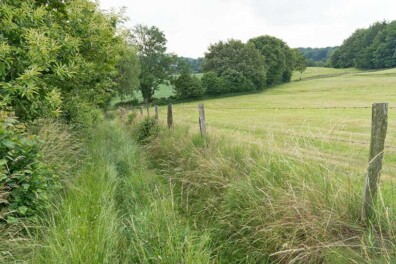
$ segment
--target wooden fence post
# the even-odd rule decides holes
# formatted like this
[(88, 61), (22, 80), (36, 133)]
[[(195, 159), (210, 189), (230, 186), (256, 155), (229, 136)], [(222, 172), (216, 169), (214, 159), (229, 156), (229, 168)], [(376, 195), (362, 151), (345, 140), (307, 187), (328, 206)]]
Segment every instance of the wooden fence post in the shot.
[(140, 106), (140, 113), (142, 117), (143, 115), (143, 106)]
[(376, 103), (372, 105), (372, 120), (370, 148), (369, 157), (369, 161), (363, 195), (363, 202), (362, 217), (365, 221), (371, 218), (373, 211), (373, 207), (375, 204), (376, 195), (378, 187), (379, 181), (380, 176), (382, 168), (382, 162), (384, 154), (384, 148), (387, 129), (388, 103)]
[(149, 111), (150, 107), (147, 103), (146, 107), (147, 111), (147, 115), (149, 118), (150, 114)]
[(199, 123), (201, 135), (202, 138), (205, 138), (206, 136), (206, 132), (205, 115), (204, 106), (203, 104), (199, 104), (198, 109), (199, 107)]
[(172, 104), (168, 104), (167, 117), (167, 122), (168, 128), (172, 128), (173, 126), (173, 119)]
[(156, 105), (154, 106), (155, 114), (155, 120), (158, 121), (159, 117), (159, 112), (158, 105)]

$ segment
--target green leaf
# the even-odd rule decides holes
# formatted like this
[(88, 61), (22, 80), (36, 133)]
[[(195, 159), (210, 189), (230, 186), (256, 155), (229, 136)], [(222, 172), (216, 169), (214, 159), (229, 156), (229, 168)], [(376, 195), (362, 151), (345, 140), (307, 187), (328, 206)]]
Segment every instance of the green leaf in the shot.
[(28, 209), (26, 206), (20, 206), (18, 209), (19, 213), (23, 215), (25, 215)]
[(7, 221), (8, 224), (14, 224), (18, 223), (18, 218), (10, 216), (8, 216), (6, 221)]
[(13, 149), (15, 147), (15, 143), (11, 141), (7, 140), (6, 140), (2, 142), (3, 145), (8, 148)]

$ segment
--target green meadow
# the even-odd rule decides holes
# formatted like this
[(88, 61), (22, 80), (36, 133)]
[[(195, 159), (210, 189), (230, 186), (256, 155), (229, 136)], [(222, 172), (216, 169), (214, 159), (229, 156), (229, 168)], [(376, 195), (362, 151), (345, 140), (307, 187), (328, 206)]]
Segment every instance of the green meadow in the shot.
[[(237, 141), (268, 146), (280, 152), (292, 155), (302, 155), (317, 160), (325, 160), (332, 164), (364, 172), (364, 166), (367, 162), (370, 137), (371, 115), (371, 104), (377, 102), (389, 102), (389, 108), (388, 132), (386, 142), (387, 147), (385, 155), (384, 179), (390, 179), (396, 170), (396, 108), (396, 74), (396, 69), (372, 71), (361, 71), (353, 69), (309, 68), (303, 73), (295, 73), (292, 82), (267, 89), (259, 93), (200, 101), (174, 105), (174, 119), (175, 125), (189, 123), (193, 130), (198, 130), (198, 103), (204, 103), (208, 133), (220, 133), (231, 137)], [(163, 121), (166, 117), (166, 107), (160, 107), (160, 116)]]

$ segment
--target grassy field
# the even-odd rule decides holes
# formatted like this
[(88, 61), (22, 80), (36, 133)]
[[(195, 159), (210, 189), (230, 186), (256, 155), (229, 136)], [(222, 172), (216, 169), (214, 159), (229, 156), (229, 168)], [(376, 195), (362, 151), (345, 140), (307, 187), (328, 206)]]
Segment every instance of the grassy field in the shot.
[[(202, 102), (174, 104), (174, 130), (162, 133), (149, 144), (147, 152), (153, 167), (166, 177), (177, 183), (177, 197), (182, 210), (199, 229), (209, 231), (214, 248), (213, 253), (219, 263), (394, 263), (396, 254), (396, 215), (394, 210), (396, 203), (393, 179), (396, 169), (395, 111), (393, 107), (396, 103), (396, 69), (366, 72), (353, 69), (330, 69), (310, 68), (300, 77), (295, 77), (291, 83), (277, 86), (256, 94), (204, 100), (208, 134), (207, 141), (203, 142), (199, 134), (197, 104)], [(390, 106), (388, 136), (386, 141), (385, 162), (374, 217), (368, 223), (361, 220), (362, 193), (368, 160), (371, 116), (371, 106), (372, 102), (388, 102)], [(165, 123), (166, 117), (166, 107), (160, 107), (160, 120)]]
[[(197, 102), (174, 105), (174, 130), (159, 127), (152, 119), (144, 119), (137, 113), (116, 111), (107, 113), (107, 119), (99, 123), (86, 147), (86, 158), (72, 178), (66, 191), (43, 218), (30, 229), (29, 242), (3, 263), (168, 263), (395, 263), (396, 255), (396, 202), (392, 179), (396, 166), (394, 109), (390, 112), (384, 175), (374, 216), (367, 222), (361, 220), (362, 190), (367, 162), (372, 102), (383, 101), (396, 105), (396, 70), (365, 72), (352, 69), (343, 70), (311, 68), (292, 82), (254, 94), (205, 100), (208, 137), (204, 140), (199, 136)], [(166, 109), (160, 107), (160, 121), (166, 123)], [(349, 107), (323, 109), (323, 107)]]
[[(316, 160), (325, 160), (341, 167), (364, 173), (362, 169), (367, 162), (370, 136), (371, 112), (371, 104), (375, 102), (388, 102), (390, 107), (388, 133), (386, 141), (387, 149), (385, 155), (384, 180), (390, 180), (396, 171), (396, 109), (391, 108), (396, 106), (396, 69), (378, 71), (364, 72), (354, 69), (309, 68), (302, 74), (296, 73), (292, 82), (271, 88), (259, 93), (255, 94), (208, 100), (204, 100), (208, 132), (222, 133), (232, 136), (235, 140), (253, 144), (269, 145), (280, 152), (298, 156), (302, 154)], [(190, 123), (193, 129), (198, 130), (197, 120), (198, 116), (197, 104), (201, 102), (174, 105), (174, 116), (175, 124)], [(161, 119), (165, 119), (166, 109), (160, 108)], [(316, 109), (323, 107), (342, 107), (340, 108)], [(366, 108), (356, 108), (352, 107), (368, 107)]]

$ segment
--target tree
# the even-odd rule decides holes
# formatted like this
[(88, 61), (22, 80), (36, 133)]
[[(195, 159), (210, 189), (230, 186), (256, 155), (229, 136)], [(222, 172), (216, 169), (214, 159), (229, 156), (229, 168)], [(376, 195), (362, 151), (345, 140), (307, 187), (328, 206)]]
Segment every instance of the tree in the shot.
[(293, 55), (293, 63), (294, 61), (293, 69), (301, 73), (305, 71), (307, 66), (307, 61), (305, 57), (299, 50), (300, 49), (292, 49)]
[(223, 92), (238, 92), (259, 90), (265, 87), (266, 81), (266, 66), (263, 64), (264, 58), (252, 44), (245, 44), (238, 40), (231, 39), (227, 42), (223, 42), (221, 41), (210, 46), (207, 53), (206, 52), (203, 67), (204, 72), (214, 72), (218, 77), (222, 77), (230, 85), (229, 89), (222, 89)]
[(141, 69), (139, 77), (140, 81), (140, 88), (145, 102), (150, 102), (154, 93), (159, 87), (160, 84), (165, 82), (169, 79), (171, 71), (171, 66), (174, 60), (174, 56), (166, 53), (166, 39), (164, 33), (154, 26), (150, 27), (138, 24), (140, 25), (135, 26), (132, 32), (132, 42), (137, 48)]
[(270, 85), (290, 81), (293, 68), (293, 55), (290, 49), (285, 42), (277, 38), (270, 36), (266, 35), (264, 36), (260, 36), (249, 40), (248, 42), (255, 46), (264, 57), (262, 64), (267, 67), (267, 84)]
[(140, 68), (139, 59), (134, 48), (130, 47), (124, 51), (121, 59), (117, 67), (119, 73), (115, 81), (119, 84), (118, 93), (121, 97), (125, 97), (125, 96), (133, 94), (133, 92), (139, 90), (139, 82)]
[(384, 22), (377, 22), (366, 29), (357, 29), (350, 37), (346, 39), (337, 51), (333, 53), (330, 59), (330, 65), (336, 68), (354, 67), (364, 69), (369, 69), (390, 68), (396, 66), (396, 57), (395, 53), (396, 49), (396, 21), (390, 22), (382, 21)]

